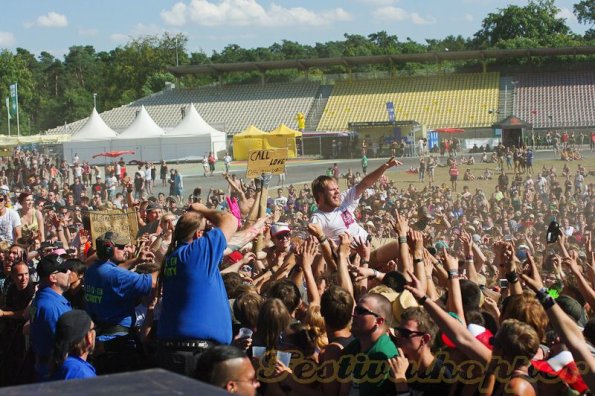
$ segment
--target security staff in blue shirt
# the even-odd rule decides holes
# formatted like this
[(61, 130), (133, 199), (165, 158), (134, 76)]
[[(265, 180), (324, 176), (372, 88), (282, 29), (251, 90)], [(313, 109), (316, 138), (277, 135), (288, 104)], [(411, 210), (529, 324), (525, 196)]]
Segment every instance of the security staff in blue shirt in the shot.
[(107, 232), (95, 240), (98, 259), (85, 273), (85, 295), (86, 309), (96, 325), (98, 350), (94, 363), (98, 374), (106, 374), (138, 369), (143, 367), (137, 342), (131, 330), (134, 326), (135, 316), (134, 308), (142, 297), (149, 295), (156, 285), (158, 273), (148, 274), (139, 274), (120, 267), (116, 264), (125, 261), (124, 250), (128, 241), (123, 237), (114, 232)]
[[(232, 339), (232, 319), (226, 291), (219, 269), (227, 243), (237, 229), (237, 220), (231, 213), (210, 209), (200, 203), (195, 203), (188, 207), (188, 212), (181, 216), (176, 225), (171, 244), (164, 260), (162, 271), (162, 310), (157, 330), (160, 346), (157, 358), (158, 364), (163, 368), (189, 376), (193, 374), (199, 354), (212, 345), (230, 343)], [(206, 231), (207, 221), (214, 227)]]
[(35, 355), (35, 369), (37, 380), (44, 381), (48, 379), (49, 369), (49, 362), (53, 345), (56, 328), (56, 324), (63, 313), (71, 311), (71, 304), (63, 297), (63, 293), (70, 287), (70, 271), (64, 260), (56, 255), (49, 255), (42, 258), (38, 264), (37, 271), (40, 277), (40, 287), (32, 303), (30, 312), (31, 318), (31, 342), (32, 350)]

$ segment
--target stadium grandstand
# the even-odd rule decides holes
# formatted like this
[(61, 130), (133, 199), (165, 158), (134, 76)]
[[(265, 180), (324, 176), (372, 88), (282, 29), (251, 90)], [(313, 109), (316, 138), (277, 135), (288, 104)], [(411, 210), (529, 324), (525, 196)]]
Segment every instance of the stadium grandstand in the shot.
[[(493, 125), (511, 114), (532, 124), (534, 129), (564, 128), (587, 129), (595, 126), (595, 72), (586, 65), (582, 67), (585, 71), (527, 72), (528, 67), (520, 72), (487, 71), (486, 59), (527, 58), (560, 55), (582, 55), (595, 53), (595, 47), (568, 48), (471, 51), (452, 52), (448, 53), (336, 58), (294, 61), (187, 66), (171, 68), (173, 74), (224, 74), (229, 72), (297, 68), (305, 71), (306, 81), (291, 83), (264, 83), (228, 85), (223, 84), (192, 89), (176, 88), (171, 84), (162, 91), (126, 105), (103, 112), (100, 117), (115, 131), (120, 132), (129, 126), (142, 105), (157, 124), (166, 130), (178, 124), (183, 116), (183, 107), (193, 102), (198, 112), (210, 125), (231, 135), (235, 134), (252, 125), (266, 131), (272, 130), (282, 123), (297, 129), (296, 114), (300, 112), (306, 115), (306, 131), (347, 131), (350, 123), (388, 121), (386, 102), (393, 102), (397, 121), (416, 122), (426, 130), (443, 127), (465, 128), (466, 133), (461, 137), (493, 137)], [(442, 73), (438, 75), (407, 76), (389, 72), (379, 79), (365, 74), (347, 73), (335, 79), (323, 77), (322, 81), (308, 81), (308, 69), (341, 64), (349, 70), (357, 65), (402, 62), (440, 62), (446, 60), (464, 60), (475, 59), (484, 72), (456, 73)], [(86, 120), (80, 120), (46, 131), (47, 134), (73, 133), (81, 128)]]

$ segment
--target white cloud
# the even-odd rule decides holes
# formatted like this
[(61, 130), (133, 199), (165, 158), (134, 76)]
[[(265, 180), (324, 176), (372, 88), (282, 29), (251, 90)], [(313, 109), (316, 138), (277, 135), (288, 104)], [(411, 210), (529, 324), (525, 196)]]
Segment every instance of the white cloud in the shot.
[(15, 44), (16, 41), (13, 33), (9, 32), (4, 32), (0, 31), (0, 47), (9, 47)]
[(428, 17), (424, 17), (420, 15), (416, 12), (410, 12), (402, 8), (393, 6), (388, 6), (384, 7), (380, 7), (372, 12), (372, 16), (377, 19), (382, 20), (386, 20), (405, 21), (410, 20), (412, 23), (421, 25), (422, 24), (432, 24), (436, 22), (435, 18), (430, 16)]
[(348, 21), (352, 19), (351, 15), (342, 8), (315, 11), (300, 7), (287, 8), (277, 4), (273, 3), (267, 9), (255, 0), (223, 0), (217, 3), (206, 0), (191, 0), (188, 5), (181, 2), (177, 3), (169, 10), (162, 11), (161, 16), (165, 23), (176, 26), (181, 26), (187, 23), (193, 23), (203, 26), (219, 26), (223, 25), (242, 26), (276, 27), (297, 26), (325, 26), (337, 21)]
[(561, 18), (566, 19), (567, 22), (574, 22), (578, 23), (576, 17), (570, 9), (562, 7), (558, 13), (556, 14), (557, 18)]
[(186, 17), (187, 7), (185, 3), (179, 2), (174, 5), (170, 10), (164, 10), (161, 12), (161, 16), (165, 23), (174, 26), (183, 26), (186, 22)]
[(42, 15), (37, 18), (34, 22), (26, 22), (24, 26), (28, 28), (35, 27), (53, 28), (68, 27), (68, 20), (66, 16), (52, 11), (46, 15)]

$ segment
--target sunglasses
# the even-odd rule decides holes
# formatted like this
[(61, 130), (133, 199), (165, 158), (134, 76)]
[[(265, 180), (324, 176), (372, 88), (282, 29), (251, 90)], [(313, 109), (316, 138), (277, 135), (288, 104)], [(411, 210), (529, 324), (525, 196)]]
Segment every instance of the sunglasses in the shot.
[(406, 338), (408, 339), (413, 337), (422, 336), (426, 333), (418, 331), (413, 331), (405, 328), (399, 327), (395, 327), (394, 330), (395, 330), (395, 334), (397, 337)]
[(362, 306), (355, 306), (354, 311), (355, 316), (371, 315), (377, 318), (378, 318), (381, 316), (373, 312)]
[(4, 197), (0, 197), (0, 202), (4, 202), (5, 200), (5, 198)]
[(287, 232), (285, 233), (283, 233), (276, 236), (277, 239), (283, 239), (287, 238), (289, 239), (291, 237), (291, 233)]
[(115, 244), (114, 246), (119, 249), (124, 249), (126, 246), (126, 244)]

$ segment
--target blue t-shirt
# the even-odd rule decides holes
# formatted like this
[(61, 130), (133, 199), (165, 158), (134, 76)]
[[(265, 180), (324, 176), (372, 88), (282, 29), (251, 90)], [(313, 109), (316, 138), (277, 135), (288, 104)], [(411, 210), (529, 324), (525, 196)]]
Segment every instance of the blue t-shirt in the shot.
[(58, 370), (52, 375), (51, 380), (67, 380), (89, 378), (96, 377), (96, 373), (95, 369), (91, 364), (77, 356), (68, 356)]
[(158, 337), (163, 340), (171, 340), (194, 339), (211, 340), (224, 344), (229, 344), (232, 339), (232, 319), (226, 291), (218, 266), (222, 259), (224, 250), (227, 246), (226, 239), (220, 229), (214, 228), (201, 237), (188, 244), (181, 245), (170, 255), (166, 257), (164, 272), (162, 310), (157, 331)]
[(33, 301), (31, 307), (31, 342), (33, 351), (38, 357), (49, 358), (53, 347), (56, 327), (56, 323), (62, 314), (71, 310), (71, 306), (67, 299), (49, 287), (46, 286), (38, 290), (36, 297)]
[(150, 274), (139, 274), (119, 267), (111, 261), (104, 261), (100, 260), (87, 269), (85, 273), (85, 294), (86, 310), (94, 321), (99, 325), (104, 324), (119, 325), (129, 328), (133, 327), (135, 315), (135, 307), (138, 303), (140, 298), (150, 293), (152, 286), (152, 278)]

